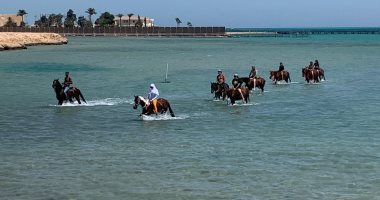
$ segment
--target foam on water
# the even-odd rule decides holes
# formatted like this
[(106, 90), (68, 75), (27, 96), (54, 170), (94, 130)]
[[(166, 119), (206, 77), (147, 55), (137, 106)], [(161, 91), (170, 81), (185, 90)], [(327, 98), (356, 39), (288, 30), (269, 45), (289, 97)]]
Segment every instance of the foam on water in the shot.
[(54, 105), (50, 104), (49, 106), (65, 107), (69, 107), (86, 106), (112, 106), (126, 103), (130, 103), (132, 101), (125, 99), (127, 98), (105, 98), (107, 99), (91, 100), (87, 101), (87, 103), (82, 102), (82, 104), (78, 104), (77, 100), (72, 103), (67, 102), (62, 104), (63, 105)]
[(172, 117), (168, 114), (163, 114), (161, 115), (149, 115), (151, 116), (146, 115), (142, 115), (140, 116), (141, 120), (146, 121), (159, 121), (174, 120), (185, 119), (189, 117), (188, 115), (177, 115), (176, 117)]

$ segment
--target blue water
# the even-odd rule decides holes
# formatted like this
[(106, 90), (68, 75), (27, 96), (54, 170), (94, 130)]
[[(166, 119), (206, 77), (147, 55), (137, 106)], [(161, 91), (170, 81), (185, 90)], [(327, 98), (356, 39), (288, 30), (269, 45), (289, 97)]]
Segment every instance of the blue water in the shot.
[[(0, 162), (0, 199), (226, 199), (380, 199), (380, 127), (379, 90), (380, 35), (314, 35), (301, 38), (133, 38), (75, 37), (69, 38), (69, 44), (64, 46), (31, 46), (28, 50), (0, 52)], [(265, 92), (253, 91), (248, 105), (228, 106), (226, 102), (213, 101), (210, 91), (210, 81), (214, 81), (217, 69), (223, 69), (229, 84), (233, 74), (248, 75), (251, 65), (256, 65), (259, 75), (266, 79)], [(133, 95), (147, 95), (148, 87), (151, 82), (156, 84), (162, 97), (169, 100), (176, 115), (174, 119), (165, 117), (142, 120), (138, 117), (142, 109), (132, 110)], [(74, 105), (58, 106), (51, 85), (54, 78), (62, 80), (65, 71), (70, 71), (75, 85), (81, 89), (88, 103), (82, 106)], [(320, 84), (306, 84), (301, 76), (301, 68), (317, 58), (325, 70), (326, 80)], [(284, 62), (286, 70), (290, 72), (292, 83), (274, 85), (269, 79), (269, 70), (277, 70), (279, 62)], [(163, 83), (167, 63), (169, 67), (168, 83)]]

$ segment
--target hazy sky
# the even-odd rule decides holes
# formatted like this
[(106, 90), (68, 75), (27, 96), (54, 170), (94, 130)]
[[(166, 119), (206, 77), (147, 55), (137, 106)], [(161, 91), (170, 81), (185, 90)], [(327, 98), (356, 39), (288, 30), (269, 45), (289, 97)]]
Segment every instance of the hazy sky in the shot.
[(185, 0), (79, 0), (0, 0), (0, 12), (5, 14), (16, 13), (20, 9), (24, 9), (29, 13), (26, 19), (29, 23), (33, 23), (36, 17), (39, 18), (40, 14), (59, 13), (66, 15), (68, 9), (73, 9), (77, 16), (85, 15), (85, 10), (90, 7), (96, 8), (97, 15), (92, 19), (95, 19), (103, 12), (107, 11), (115, 15), (121, 13), (125, 15), (129, 13), (137, 14), (154, 18), (156, 26), (176, 26), (175, 17), (180, 18), (184, 26), (189, 21), (195, 26), (224, 26), (232, 28), (241, 27), (252, 27), (256, 28), (263, 27), (365, 27), (369, 26), (374, 27), (380, 27), (380, 0)]

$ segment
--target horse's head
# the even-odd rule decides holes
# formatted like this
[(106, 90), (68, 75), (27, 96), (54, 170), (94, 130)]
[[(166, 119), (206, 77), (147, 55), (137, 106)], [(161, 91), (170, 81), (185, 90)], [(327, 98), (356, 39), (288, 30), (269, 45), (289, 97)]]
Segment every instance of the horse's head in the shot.
[[(273, 79), (275, 77), (275, 73), (276, 71), (270, 71), (270, 76), (269, 76), (269, 79)], [(272, 78), (273, 77), (273, 78)]]
[(58, 79), (54, 79), (52, 84), (52, 88), (57, 89), (61, 89), (62, 87), (62, 86)]
[(211, 93), (213, 93), (218, 90), (218, 84), (215, 82), (211, 82)]
[(140, 106), (145, 107), (147, 104), (146, 100), (141, 96), (134, 96), (134, 102), (133, 109), (137, 109), (138, 105), (142, 105)]

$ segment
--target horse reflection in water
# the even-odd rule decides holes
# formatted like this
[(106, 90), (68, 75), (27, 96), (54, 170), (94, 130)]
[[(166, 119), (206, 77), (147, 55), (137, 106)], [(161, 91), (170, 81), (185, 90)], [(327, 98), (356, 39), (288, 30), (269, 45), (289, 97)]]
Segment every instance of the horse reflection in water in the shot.
[(169, 103), (166, 99), (160, 98), (157, 99), (156, 108), (157, 106), (157, 112), (158, 113), (154, 112), (154, 107), (153, 103), (148, 103), (150, 102), (141, 96), (134, 96), (134, 102), (133, 109), (137, 109), (137, 108), (139, 104), (142, 108), (142, 112), (141, 115), (163, 114), (164, 114), (169, 110), (171, 116), (174, 117), (175, 117), (175, 115)]

